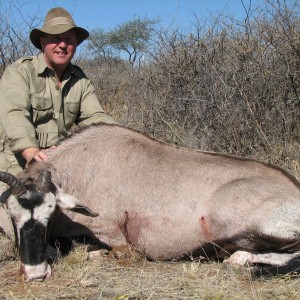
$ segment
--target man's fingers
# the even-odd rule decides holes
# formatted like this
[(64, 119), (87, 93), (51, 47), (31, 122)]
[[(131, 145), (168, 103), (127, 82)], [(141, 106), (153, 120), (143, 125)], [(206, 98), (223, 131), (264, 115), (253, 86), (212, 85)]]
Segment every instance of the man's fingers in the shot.
[(42, 151), (39, 151), (33, 158), (37, 161), (46, 161), (48, 158), (46, 154)]

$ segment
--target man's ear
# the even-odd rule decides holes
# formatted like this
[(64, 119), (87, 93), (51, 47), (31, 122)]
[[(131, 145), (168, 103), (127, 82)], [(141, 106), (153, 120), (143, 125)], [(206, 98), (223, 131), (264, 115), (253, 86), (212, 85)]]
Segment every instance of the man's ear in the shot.
[(65, 209), (88, 216), (93, 217), (97, 217), (99, 214), (92, 211), (87, 207), (81, 204), (79, 200), (75, 197), (71, 195), (64, 192), (61, 188), (57, 187), (56, 199), (56, 203), (60, 208)]

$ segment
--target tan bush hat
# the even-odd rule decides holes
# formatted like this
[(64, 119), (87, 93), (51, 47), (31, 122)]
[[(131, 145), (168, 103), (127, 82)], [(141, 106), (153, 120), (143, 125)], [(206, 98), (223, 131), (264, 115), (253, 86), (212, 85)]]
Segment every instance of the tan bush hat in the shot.
[(88, 31), (80, 27), (76, 26), (76, 25), (70, 13), (63, 8), (57, 7), (48, 11), (42, 28), (40, 29), (37, 28), (32, 30), (30, 34), (30, 39), (33, 45), (37, 48), (41, 50), (41, 46), (40, 39), (43, 33), (52, 34), (60, 34), (66, 32), (71, 29), (75, 29), (77, 34), (78, 45), (84, 41), (89, 35)]

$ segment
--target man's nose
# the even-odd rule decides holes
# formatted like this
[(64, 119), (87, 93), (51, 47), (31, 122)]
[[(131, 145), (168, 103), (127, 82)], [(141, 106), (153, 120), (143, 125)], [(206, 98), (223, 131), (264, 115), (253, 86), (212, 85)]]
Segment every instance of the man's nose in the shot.
[(67, 42), (66, 44), (65, 40), (61, 40), (59, 44), (59, 47), (63, 48), (67, 48)]

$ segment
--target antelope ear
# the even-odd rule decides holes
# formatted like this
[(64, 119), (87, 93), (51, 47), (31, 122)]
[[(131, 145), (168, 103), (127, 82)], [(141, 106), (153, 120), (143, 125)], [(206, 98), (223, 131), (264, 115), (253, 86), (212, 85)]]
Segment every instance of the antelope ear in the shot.
[(77, 198), (71, 195), (64, 192), (61, 188), (57, 187), (56, 200), (57, 205), (61, 208), (63, 209), (67, 209), (71, 211), (92, 217), (97, 217), (99, 214), (92, 211), (87, 207), (81, 204)]
[(99, 216), (99, 214), (92, 211), (87, 207), (86, 206), (78, 205), (74, 206), (76, 207), (70, 208), (68, 209), (70, 210), (87, 216), (94, 217), (95, 217)]

